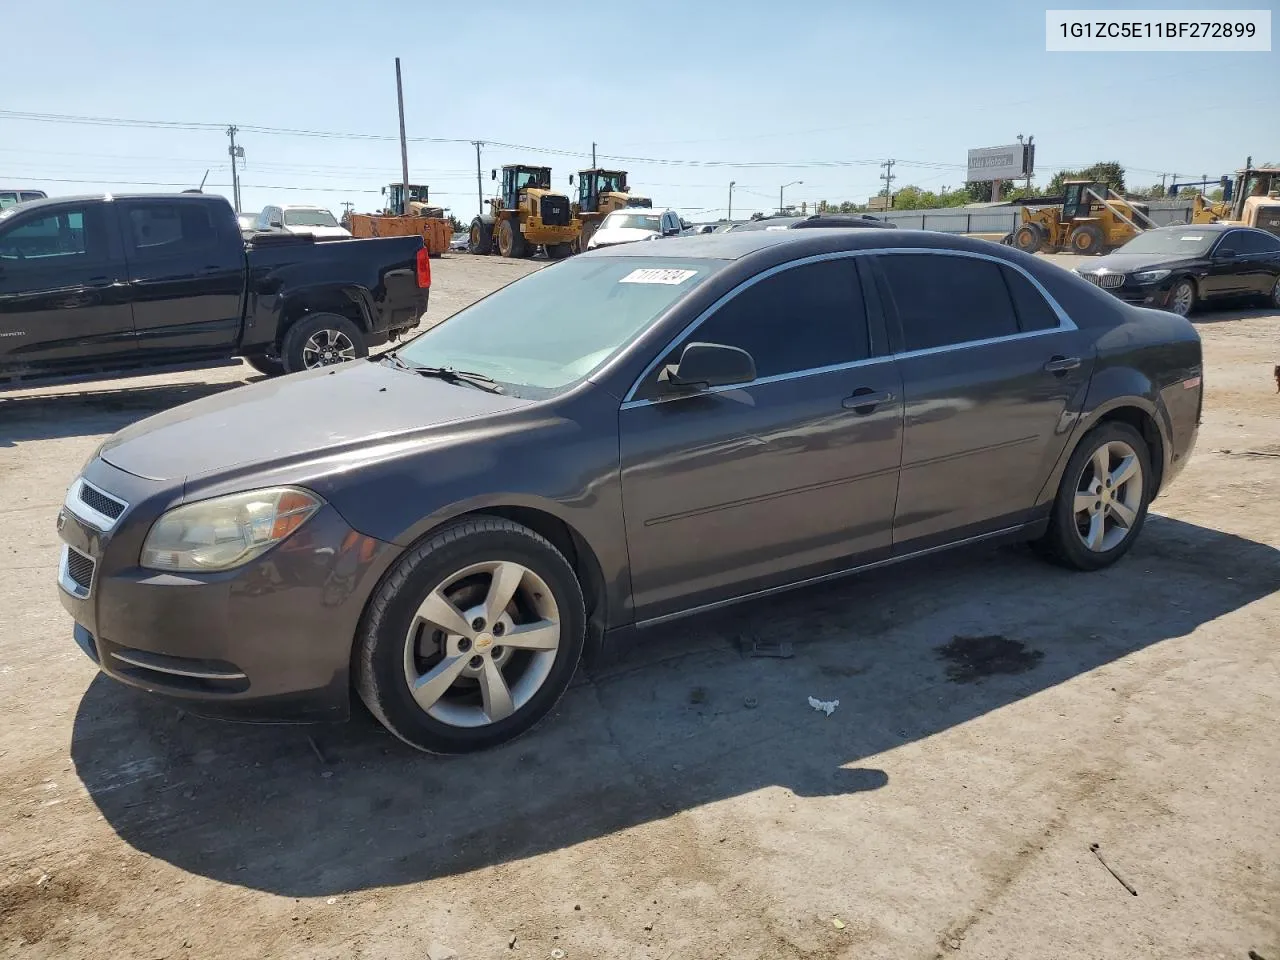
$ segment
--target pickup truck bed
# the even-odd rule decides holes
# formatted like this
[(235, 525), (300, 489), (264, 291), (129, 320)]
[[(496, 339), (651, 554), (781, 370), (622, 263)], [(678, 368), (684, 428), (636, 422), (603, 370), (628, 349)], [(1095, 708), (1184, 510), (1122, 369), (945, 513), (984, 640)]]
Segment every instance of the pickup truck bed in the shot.
[(180, 365), (208, 365), (242, 356), (266, 373), (289, 372), (366, 355), (369, 347), (401, 336), (416, 327), (427, 307), (431, 266), (420, 236), (317, 242), (310, 236), (264, 235), (245, 243), (230, 204), (222, 197), (186, 194), (53, 198), (15, 205), (0, 212), (0, 386), (100, 377)]

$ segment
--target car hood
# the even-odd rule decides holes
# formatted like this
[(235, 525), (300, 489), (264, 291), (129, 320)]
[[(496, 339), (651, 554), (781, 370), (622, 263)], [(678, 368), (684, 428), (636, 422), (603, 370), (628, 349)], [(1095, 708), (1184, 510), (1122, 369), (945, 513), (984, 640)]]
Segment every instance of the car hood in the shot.
[(1121, 252), (1114, 252), (1077, 268), (1082, 273), (1131, 273), (1143, 270), (1160, 269), (1172, 269), (1193, 264), (1197, 258), (1178, 257), (1168, 254), (1128, 254)]
[(611, 245), (655, 238), (659, 236), (658, 232), (641, 228), (603, 228), (596, 231), (592, 237), (589, 246)]
[(350, 232), (341, 226), (332, 227), (318, 226), (291, 226), (286, 228), (287, 232), (297, 235), (311, 234), (319, 238), (351, 238)]
[(491, 393), (477, 388), (426, 377), (379, 362), (355, 361), (338, 366), (301, 373), (235, 388), (169, 410), (133, 424), (107, 439), (99, 452), (102, 459), (120, 469), (149, 480), (185, 480), (239, 468), (284, 465), (289, 462), (351, 452), (526, 406), (534, 401)]

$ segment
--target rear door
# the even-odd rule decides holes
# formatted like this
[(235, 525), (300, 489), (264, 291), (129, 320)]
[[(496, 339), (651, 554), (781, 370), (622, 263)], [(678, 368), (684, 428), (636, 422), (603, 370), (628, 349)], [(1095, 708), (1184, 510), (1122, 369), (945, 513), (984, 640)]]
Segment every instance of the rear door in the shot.
[[(847, 566), (853, 558), (888, 557), (901, 442), (901, 385), (893, 359), (875, 354), (854, 257), (783, 267), (742, 288), (672, 346), (620, 410), (620, 446), (626, 527), (637, 618), (645, 620)], [(656, 379), (689, 342), (712, 342), (743, 348), (756, 360), (757, 379), (745, 385), (680, 396), (664, 394)]]
[(125, 266), (114, 227), (112, 204), (98, 201), (41, 207), (0, 220), (0, 375), (37, 374), (54, 375), (111, 363), (133, 349), (134, 334)]
[(1238, 280), (1238, 292), (1243, 295), (1269, 296), (1273, 291), (1280, 269), (1280, 239), (1258, 231), (1238, 230), (1227, 234), (1222, 243), (1234, 249), (1236, 254), (1236, 273)]
[(904, 552), (983, 533), (1026, 520), (1040, 490), (1071, 434), (1067, 407), (1086, 389), (1094, 358), (1092, 335), (1079, 331), (1047, 301), (1042, 291), (1019, 269), (980, 255), (925, 251), (877, 255), (876, 264), (904, 383), (905, 408), (902, 471), (894, 523), (894, 551)]
[(199, 353), (220, 354), (233, 349), (239, 338), (245, 272), (244, 243), (229, 208), (201, 200), (172, 199), (119, 200), (118, 204), (134, 307), (134, 322), (139, 349), (161, 363), (165, 356)]

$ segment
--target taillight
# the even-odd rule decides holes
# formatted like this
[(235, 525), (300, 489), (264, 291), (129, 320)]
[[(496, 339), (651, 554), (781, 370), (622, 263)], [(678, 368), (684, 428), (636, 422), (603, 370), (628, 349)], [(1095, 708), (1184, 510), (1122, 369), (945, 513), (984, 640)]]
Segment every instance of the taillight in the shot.
[(416, 274), (417, 286), (425, 290), (431, 286), (431, 272), (430, 257), (427, 249), (424, 247), (417, 251), (416, 266)]

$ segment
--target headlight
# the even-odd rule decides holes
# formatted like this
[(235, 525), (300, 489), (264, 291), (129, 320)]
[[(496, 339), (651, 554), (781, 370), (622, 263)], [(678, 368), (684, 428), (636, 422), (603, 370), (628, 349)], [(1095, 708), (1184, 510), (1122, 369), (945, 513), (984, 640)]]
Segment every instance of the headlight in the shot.
[(1133, 279), (1140, 283), (1147, 283), (1159, 281), (1170, 275), (1171, 270), (1167, 269), (1158, 269), (1133, 274)]
[(323, 501), (308, 492), (294, 487), (276, 487), (219, 497), (178, 507), (163, 514), (150, 529), (142, 549), (139, 565), (152, 570), (180, 572), (208, 572), (228, 570), (249, 562), (291, 535), (319, 509)]

